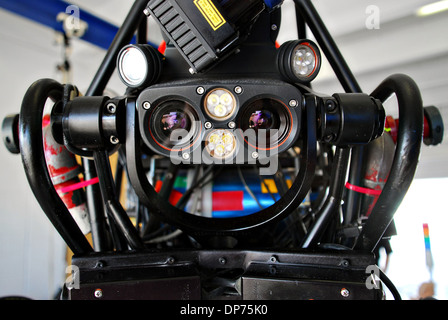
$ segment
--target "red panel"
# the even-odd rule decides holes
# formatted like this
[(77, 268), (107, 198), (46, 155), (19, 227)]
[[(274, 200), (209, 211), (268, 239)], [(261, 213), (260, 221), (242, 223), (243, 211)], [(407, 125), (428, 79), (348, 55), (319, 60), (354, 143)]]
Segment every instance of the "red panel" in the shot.
[(241, 211), (244, 209), (243, 204), (244, 191), (223, 191), (221, 192), (214, 192), (212, 196), (213, 211)]

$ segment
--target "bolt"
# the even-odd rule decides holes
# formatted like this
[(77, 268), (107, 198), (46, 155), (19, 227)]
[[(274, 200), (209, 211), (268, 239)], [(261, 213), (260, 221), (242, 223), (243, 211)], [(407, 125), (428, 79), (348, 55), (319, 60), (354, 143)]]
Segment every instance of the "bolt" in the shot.
[(147, 102), (147, 101), (143, 103), (143, 107), (145, 110), (149, 110), (151, 106), (150, 102)]
[(350, 291), (348, 289), (344, 288), (342, 288), (340, 292), (341, 296), (345, 297), (343, 298), (348, 298), (350, 295)]
[(99, 298), (98, 299), (103, 297), (103, 293), (101, 289), (96, 289), (94, 293), (95, 298)]
[(237, 86), (234, 88), (234, 92), (237, 94), (241, 94), (243, 90), (241, 86)]
[(149, 16), (150, 14), (150, 12), (146, 7), (143, 12), (146, 16)]
[(272, 256), (270, 259), (270, 262), (274, 263), (278, 261), (277, 260), (276, 256)]
[(335, 135), (333, 134), (328, 134), (328, 135), (324, 137), (324, 141), (328, 143), (329, 142), (333, 141), (335, 139)]
[(228, 123), (228, 127), (231, 129), (234, 129), (236, 126), (235, 122), (232, 121)]
[(112, 114), (114, 114), (116, 112), (116, 108), (115, 104), (111, 103), (109, 103), (106, 108), (107, 108), (108, 112)]
[(297, 107), (298, 104), (297, 100), (296, 100), (293, 99), (289, 101), (289, 106), (292, 107)]
[(226, 262), (226, 258), (222, 257), (220, 258), (219, 259), (219, 263), (222, 265), (226, 264), (227, 260)]
[(350, 264), (348, 260), (344, 259), (343, 259), (340, 264), (340, 265), (344, 267), (348, 267)]
[(211, 123), (207, 121), (207, 122), (204, 123), (204, 127), (207, 129), (209, 129), (213, 126), (212, 125)]
[(326, 100), (326, 108), (328, 112), (332, 112), (336, 110), (336, 105), (332, 100), (328, 100), (327, 102)]
[(100, 260), (101, 261), (99, 261), (96, 263), (95, 268), (103, 268), (105, 264), (104, 262)]
[(167, 260), (167, 264), (171, 264), (170, 265), (174, 263), (175, 261), (174, 257), (169, 257)]
[(188, 160), (190, 158), (190, 154), (186, 153), (184, 153), (183, 152), (182, 157), (184, 160)]
[(258, 153), (254, 151), (254, 153), (253, 151), (251, 155), (253, 159), (257, 159), (259, 156), (259, 154)]
[(113, 136), (110, 136), (110, 143), (115, 145), (119, 143), (119, 139), (115, 136), (111, 135)]
[(203, 87), (198, 87), (196, 90), (197, 94), (202, 95), (204, 94), (205, 90)]
[(276, 31), (278, 28), (279, 27), (275, 24), (273, 24), (272, 23), (271, 28), (272, 31)]

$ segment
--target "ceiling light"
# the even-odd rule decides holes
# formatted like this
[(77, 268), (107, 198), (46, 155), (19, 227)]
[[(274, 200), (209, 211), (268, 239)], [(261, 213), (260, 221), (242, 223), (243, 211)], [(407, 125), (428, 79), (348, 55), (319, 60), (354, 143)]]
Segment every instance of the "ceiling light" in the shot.
[(420, 7), (417, 11), (417, 15), (420, 16), (426, 16), (431, 15), (442, 12), (443, 11), (448, 10), (448, 0), (445, 0), (436, 2)]

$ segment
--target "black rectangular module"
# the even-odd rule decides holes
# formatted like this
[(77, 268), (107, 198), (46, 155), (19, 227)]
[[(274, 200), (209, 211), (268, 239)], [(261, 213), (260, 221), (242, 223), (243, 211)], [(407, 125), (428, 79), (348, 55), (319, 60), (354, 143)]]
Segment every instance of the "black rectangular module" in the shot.
[(156, 20), (162, 29), (191, 67), (190, 72), (195, 74), (208, 67), (217, 60), (223, 48), (237, 36), (235, 30), (227, 20), (219, 5), (213, 0), (199, 0), (189, 1), (167, 0), (150, 0), (146, 9)]

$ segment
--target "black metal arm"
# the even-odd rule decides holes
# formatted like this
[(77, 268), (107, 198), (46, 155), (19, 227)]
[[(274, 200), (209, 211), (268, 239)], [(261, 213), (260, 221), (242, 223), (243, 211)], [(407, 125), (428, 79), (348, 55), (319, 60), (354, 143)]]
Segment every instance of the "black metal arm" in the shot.
[(20, 152), (27, 177), (31, 188), (42, 209), (61, 236), (65, 241), (74, 254), (84, 254), (92, 251), (92, 247), (86, 239), (58, 194), (54, 187), (46, 165), (42, 135), (42, 120), (45, 104), (49, 97), (55, 102), (60, 101), (63, 95), (63, 86), (54, 80), (44, 79), (35, 82), (29, 89), (25, 95), (22, 105), (19, 122), (19, 134)]
[(395, 94), (398, 101), (400, 122), (394, 159), (388, 179), (379, 198), (362, 231), (354, 248), (364, 250), (373, 251), (391, 222), (394, 214), (401, 203), (410, 186), (415, 174), (421, 147), (423, 134), (423, 107), (422, 100), (419, 89), (415, 82), (408, 76), (400, 74), (396, 74), (391, 76), (384, 80), (372, 94), (372, 96), (378, 98), (383, 102), (392, 95)]

